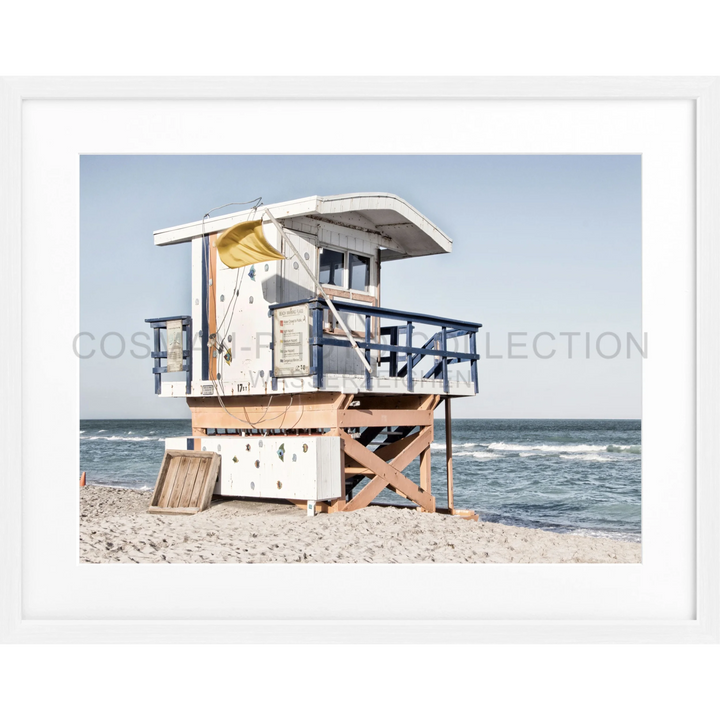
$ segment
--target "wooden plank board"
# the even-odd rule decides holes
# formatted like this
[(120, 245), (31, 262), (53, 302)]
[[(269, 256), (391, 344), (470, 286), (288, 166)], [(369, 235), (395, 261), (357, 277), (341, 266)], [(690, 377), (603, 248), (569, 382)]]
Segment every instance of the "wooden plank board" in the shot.
[(180, 515), (192, 515), (196, 514), (200, 511), (200, 507), (174, 508), (159, 508), (150, 506), (147, 511), (147, 512), (151, 514)]
[(207, 509), (211, 503), (213, 492), (220, 468), (221, 456), (213, 452), (209, 465), (203, 486), (201, 487), (199, 506), (201, 511)]
[(175, 477), (175, 482), (166, 507), (182, 507), (181, 500), (182, 493), (184, 489), (189, 465), (189, 459), (185, 457), (180, 457), (171, 461), (171, 464), (177, 464), (177, 471)]
[[(224, 397), (225, 410), (214, 397), (187, 399), (192, 415), (193, 432), (199, 434), (209, 428), (231, 429), (236, 428), (284, 428), (301, 429), (403, 425), (432, 426), (435, 396), (355, 396), (338, 393), (300, 393), (295, 395), (251, 396)], [(348, 398), (358, 404), (350, 408)]]
[(151, 500), (150, 506), (159, 506), (162, 492), (165, 487), (165, 483), (168, 467), (163, 461), (156, 483)]
[(205, 476), (209, 470), (210, 461), (207, 459), (201, 459), (193, 486), (190, 490), (190, 494), (187, 503), (188, 506), (200, 506), (202, 500), (204, 484), (203, 481)]
[(188, 398), (187, 402), (191, 410), (193, 428), (279, 428), (310, 429), (337, 426), (337, 416), (339, 407), (347, 396), (340, 393), (304, 393), (293, 395), (274, 395), (269, 397), (245, 396), (225, 397), (223, 401), (225, 408), (221, 406), (217, 398)]
[(173, 464), (168, 463), (168, 466), (166, 470), (166, 478), (161, 490), (160, 499), (158, 503), (158, 507), (167, 507), (169, 504), (169, 500), (175, 485), (176, 477), (179, 467), (177, 463)]
[(201, 465), (205, 465), (206, 460), (199, 458), (191, 458), (186, 459), (187, 471), (182, 491), (178, 505), (184, 507), (195, 506), (190, 501), (196, 481)]
[(210, 504), (214, 487), (220, 466), (220, 457), (217, 453), (191, 450), (166, 450), (148, 511), (150, 513), (181, 514), (194, 514), (207, 508)]
[(267, 401), (262, 409), (234, 409), (226, 402), (227, 411), (218, 405), (218, 408), (197, 408), (191, 406), (192, 422), (194, 427), (199, 427), (219, 429), (251, 429), (279, 429), (283, 428), (298, 429), (309, 429), (333, 427), (337, 424), (337, 412), (330, 409), (316, 412), (301, 406), (295, 407), (288, 407), (284, 404), (275, 408), (274, 404), (268, 409)]
[(430, 426), (433, 422), (433, 413), (429, 410), (365, 410), (355, 408), (338, 412), (338, 423), (340, 427), (365, 427), (374, 426), (378, 427), (399, 426)]

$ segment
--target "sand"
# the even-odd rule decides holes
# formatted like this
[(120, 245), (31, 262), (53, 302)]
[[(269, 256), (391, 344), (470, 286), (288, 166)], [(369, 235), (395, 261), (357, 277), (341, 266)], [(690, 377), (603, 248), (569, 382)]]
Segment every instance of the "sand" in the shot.
[(641, 561), (641, 544), (465, 520), (457, 517), (386, 507), (371, 507), (349, 513), (322, 514), (309, 518), (305, 511), (288, 504), (218, 499), (205, 512), (192, 516), (160, 516), (146, 513), (151, 492), (98, 486), (80, 487), (80, 561), (86, 563), (508, 563), (637, 563)]

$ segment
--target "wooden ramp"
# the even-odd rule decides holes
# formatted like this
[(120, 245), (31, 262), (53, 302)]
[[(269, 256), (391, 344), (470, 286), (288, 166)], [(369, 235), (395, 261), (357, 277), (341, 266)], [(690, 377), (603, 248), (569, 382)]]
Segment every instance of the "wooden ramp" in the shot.
[(180, 450), (166, 450), (148, 512), (160, 514), (194, 514), (209, 508), (214, 487), (220, 467), (220, 457), (217, 453), (211, 452)]

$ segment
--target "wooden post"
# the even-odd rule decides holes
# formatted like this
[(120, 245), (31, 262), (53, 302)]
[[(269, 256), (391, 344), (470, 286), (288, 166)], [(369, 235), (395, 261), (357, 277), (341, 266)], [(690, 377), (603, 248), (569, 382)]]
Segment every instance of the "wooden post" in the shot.
[[(217, 250), (216, 246), (217, 232), (208, 237), (209, 251), (208, 274), (207, 283), (208, 281), (207, 295), (208, 299), (207, 316), (208, 338), (203, 337), (202, 341), (205, 346), (205, 351), (208, 355), (209, 380), (217, 381), (217, 371), (218, 365), (217, 348), (215, 344), (217, 341), (217, 299), (216, 295), (217, 287)], [(212, 344), (207, 346), (210, 338), (214, 338)]]
[(451, 401), (449, 397), (445, 397), (445, 424), (446, 446), (446, 460), (447, 482), (448, 507), (450, 511), (454, 511), (453, 484), (452, 444)]
[(429, 447), (421, 452), (420, 457), (420, 487), (426, 492), (431, 493), (431, 451)]
[[(430, 445), (434, 437), (434, 422), (431, 417), (431, 425), (429, 426), (430, 434), (428, 447), (425, 448), (420, 454), (420, 486), (423, 491), (431, 493), (431, 449)], [(435, 398), (431, 396), (431, 408), (435, 399)]]

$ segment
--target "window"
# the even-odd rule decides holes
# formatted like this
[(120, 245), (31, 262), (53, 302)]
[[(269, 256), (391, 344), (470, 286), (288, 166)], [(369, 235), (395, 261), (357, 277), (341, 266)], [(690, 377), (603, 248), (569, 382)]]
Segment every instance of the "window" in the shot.
[(321, 284), (363, 292), (368, 292), (370, 285), (370, 268), (371, 258), (351, 252), (322, 247), (320, 251), (319, 266), (319, 280)]
[(320, 253), (319, 272), (319, 277), (320, 283), (332, 285), (340, 287), (344, 287), (344, 267), (345, 253), (327, 248), (322, 248)]
[(366, 292), (369, 286), (370, 266), (370, 258), (357, 255), (353, 253), (349, 253), (350, 277), (350, 289)]

